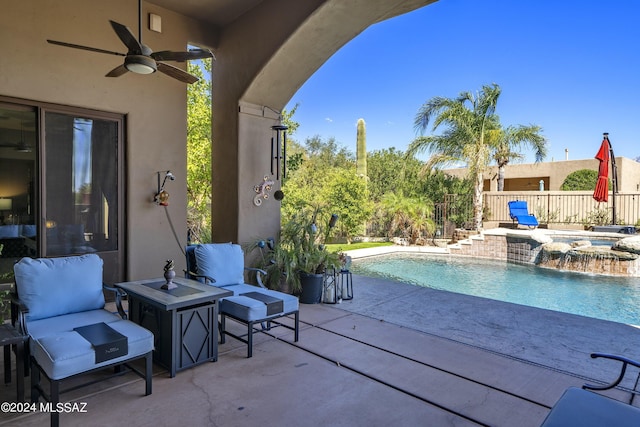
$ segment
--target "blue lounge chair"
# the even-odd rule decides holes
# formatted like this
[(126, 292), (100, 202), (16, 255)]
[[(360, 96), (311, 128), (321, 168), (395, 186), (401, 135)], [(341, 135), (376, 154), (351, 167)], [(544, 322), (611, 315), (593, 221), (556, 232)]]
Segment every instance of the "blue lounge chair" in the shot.
[(518, 225), (526, 226), (530, 228), (536, 228), (539, 224), (535, 216), (530, 214), (529, 213), (526, 201), (521, 201), (517, 200), (508, 202), (510, 218), (514, 221), (517, 221)]

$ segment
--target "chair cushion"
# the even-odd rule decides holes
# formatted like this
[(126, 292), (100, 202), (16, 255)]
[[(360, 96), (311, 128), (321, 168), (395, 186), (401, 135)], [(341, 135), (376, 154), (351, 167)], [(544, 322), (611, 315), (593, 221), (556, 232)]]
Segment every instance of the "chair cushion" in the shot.
[(214, 285), (219, 287), (244, 283), (244, 254), (240, 245), (229, 243), (216, 243), (214, 244), (204, 244), (200, 245), (195, 248), (195, 255), (198, 273), (215, 279)]
[(541, 427), (568, 427), (572, 426), (589, 427), (613, 426), (620, 427), (637, 427), (640, 423), (640, 408), (627, 404), (599, 394), (574, 387), (570, 387), (564, 393), (547, 416)]
[(123, 319), (120, 316), (104, 309), (97, 309), (83, 312), (67, 314), (65, 315), (31, 321), (28, 322), (28, 331), (30, 336), (34, 339), (38, 339), (55, 333), (72, 331), (73, 329), (90, 324), (99, 323), (104, 323), (109, 324)]
[(14, 269), (17, 292), (19, 297), (29, 310), (26, 316), (27, 321), (104, 308), (105, 302), (102, 287), (103, 260), (95, 254), (57, 258), (42, 258), (38, 259), (24, 258), (14, 265)]
[[(153, 334), (146, 329), (128, 320), (120, 320), (109, 323), (110, 327), (127, 337), (128, 351), (127, 355), (95, 364), (95, 353), (91, 344), (77, 332), (72, 330), (55, 332), (33, 340), (32, 349), (32, 355), (50, 379), (58, 380), (93, 369), (114, 364), (144, 355), (153, 349)], [(88, 324), (97, 323), (92, 321)]]
[[(266, 318), (266, 305), (262, 302), (245, 296), (241, 296), (241, 294), (252, 292), (258, 292), (283, 300), (283, 313), (290, 313), (299, 310), (299, 302), (298, 298), (292, 295), (247, 284), (239, 284), (241, 285), (226, 286), (224, 289), (234, 291), (234, 297), (226, 297), (220, 300), (220, 311), (228, 313), (245, 320), (254, 320), (262, 318)], [(264, 308), (262, 317), (244, 317), (238, 314), (238, 310), (247, 310), (247, 316), (253, 316), (255, 312), (254, 306), (258, 307), (253, 301), (258, 301), (263, 309)], [(234, 306), (246, 304), (246, 309)], [(232, 306), (224, 301), (230, 300), (234, 305)]]
[(537, 226), (538, 222), (534, 215), (519, 215), (515, 217), (517, 218), (516, 219), (520, 225)]
[(20, 226), (18, 225), (0, 225), (0, 238), (16, 238), (20, 236)]
[(36, 225), (30, 224), (32, 225), (26, 224), (22, 225), (21, 226), (20, 232), (22, 236), (31, 238), (36, 236)]
[[(244, 296), (234, 296), (230, 297), (226, 297), (220, 301), (220, 309), (221, 313), (230, 315), (246, 321), (255, 321), (267, 318), (267, 306), (259, 300)], [(281, 316), (283, 314), (278, 312), (277, 316)]]

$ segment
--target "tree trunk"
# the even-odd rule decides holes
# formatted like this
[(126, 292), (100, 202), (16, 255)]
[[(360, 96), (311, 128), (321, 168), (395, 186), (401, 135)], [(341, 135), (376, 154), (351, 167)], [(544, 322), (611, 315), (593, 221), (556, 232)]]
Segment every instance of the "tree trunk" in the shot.
[(483, 175), (479, 171), (476, 176), (473, 199), (473, 209), (474, 219), (473, 230), (480, 230), (482, 227), (483, 187)]
[(497, 192), (498, 191), (504, 191), (504, 183), (505, 171), (505, 167), (504, 165), (500, 165), (498, 169)]

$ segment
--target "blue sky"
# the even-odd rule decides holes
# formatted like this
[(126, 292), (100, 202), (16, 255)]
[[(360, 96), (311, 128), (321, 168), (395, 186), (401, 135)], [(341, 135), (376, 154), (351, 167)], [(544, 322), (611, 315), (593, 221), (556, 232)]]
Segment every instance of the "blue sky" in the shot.
[[(602, 132), (609, 132), (615, 155), (635, 159), (640, 152), (640, 0), (441, 0), (418, 10), (371, 26), (332, 56), (293, 96), (286, 108), (300, 104), (294, 118), (301, 125), (293, 138), (300, 142), (317, 135), (324, 139), (332, 137), (340, 144), (355, 152), (357, 119), (362, 118), (366, 121), (368, 151), (392, 147), (404, 151), (416, 135), (413, 126), (414, 117), (421, 105), (434, 96), (455, 97), (462, 91), (476, 92), (485, 84), (497, 83), (503, 90), (496, 109), (503, 126), (535, 124), (541, 126), (550, 146), (547, 161), (565, 159), (565, 148), (571, 160), (593, 158), (602, 140)], [(525, 150), (526, 162), (534, 162), (532, 153)]]

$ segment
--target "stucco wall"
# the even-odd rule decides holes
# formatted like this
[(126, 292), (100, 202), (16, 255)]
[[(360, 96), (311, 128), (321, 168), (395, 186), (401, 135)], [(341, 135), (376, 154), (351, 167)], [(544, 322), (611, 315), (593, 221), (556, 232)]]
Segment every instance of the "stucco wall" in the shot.
[(213, 144), (212, 151), (213, 181), (213, 240), (246, 242), (258, 235), (275, 235), (279, 229), (280, 216), (278, 206), (256, 208), (247, 205), (246, 190), (252, 188), (268, 169), (271, 131), (275, 111), (280, 111), (303, 83), (337, 50), (372, 24), (431, 3), (434, 0), (306, 0), (272, 0), (261, 4), (221, 30), (216, 48), (218, 59), (214, 67), (213, 80)]
[[(159, 275), (165, 259), (174, 258), (179, 269), (185, 267), (180, 247), (186, 239), (186, 86), (160, 73), (149, 76), (127, 74), (114, 80), (103, 76), (122, 62), (121, 58), (46, 44), (47, 38), (122, 52), (125, 50), (109, 24), (109, 19), (125, 24), (137, 34), (137, 4), (131, 0), (23, 0), (4, 3), (0, 19), (0, 95), (119, 113), (126, 116), (127, 279), (134, 280)], [(182, 50), (189, 43), (212, 48), (217, 56), (213, 74), (213, 130), (212, 164), (214, 241), (234, 241), (242, 243), (255, 237), (276, 234), (279, 228), (279, 206), (275, 202), (258, 209), (252, 205), (252, 190), (269, 168), (269, 143), (274, 116), (240, 112), (241, 104), (252, 105), (262, 111), (281, 110), (295, 92), (336, 50), (372, 24), (433, 2), (429, 0), (272, 0), (262, 2), (223, 28), (185, 17), (143, 1), (143, 23), (146, 27), (148, 12), (162, 16), (162, 34), (143, 31), (143, 41), (156, 50)], [(165, 211), (151, 202), (157, 183), (156, 171), (172, 170), (177, 179), (167, 185), (167, 191), (171, 194), (170, 205)], [(178, 241), (173, 237), (167, 212), (176, 228)]]
[[(127, 202), (127, 277), (132, 280), (161, 275), (165, 259), (174, 258), (179, 269), (184, 265), (182, 252), (172, 235), (164, 209), (151, 203), (157, 184), (156, 170), (171, 170), (178, 179), (166, 187), (171, 196), (168, 212), (181, 237), (185, 242), (186, 203), (186, 85), (159, 73), (147, 76), (128, 73), (118, 78), (105, 78), (105, 74), (122, 62), (122, 58), (47, 44), (46, 38), (122, 52), (127, 51), (110, 26), (109, 19), (126, 25), (137, 35), (137, 4), (129, 0), (67, 0), (63, 1), (23, 0), (5, 3), (0, 17), (0, 95), (126, 114), (126, 156), (127, 168), (125, 189)], [(143, 32), (143, 41), (155, 50), (185, 50), (188, 41), (207, 46), (207, 31), (199, 23), (143, 2), (143, 15), (151, 11), (163, 17), (163, 34)]]
[[(240, 107), (238, 132), (239, 136), (239, 170), (243, 172), (238, 177), (239, 191), (239, 203), (238, 222), (244, 226), (239, 229), (239, 241), (243, 243), (269, 237), (278, 238), (274, 231), (280, 230), (280, 202), (273, 197), (275, 191), (281, 189), (281, 181), (276, 179), (275, 174), (271, 175), (271, 136), (275, 137), (270, 127), (279, 123), (278, 115), (271, 111), (251, 104), (242, 103)], [(255, 186), (262, 183), (266, 175), (274, 182), (271, 191), (267, 191), (268, 199), (262, 199), (262, 203), (259, 207), (253, 203), (256, 195)]]
[[(578, 170), (585, 169), (598, 170), (599, 162), (595, 159), (584, 159), (582, 160), (571, 160), (535, 163), (529, 164), (519, 164), (507, 165), (505, 169), (505, 190), (512, 191), (538, 191), (540, 178), (545, 181), (545, 191), (559, 191), (562, 184), (569, 174)], [(622, 192), (636, 192), (640, 190), (640, 163), (630, 159), (621, 157), (615, 157), (618, 170), (618, 190)], [(490, 182), (490, 191), (497, 191), (497, 167), (492, 166), (482, 177)], [(463, 177), (467, 174), (465, 168), (443, 170), (447, 174), (458, 177)]]

